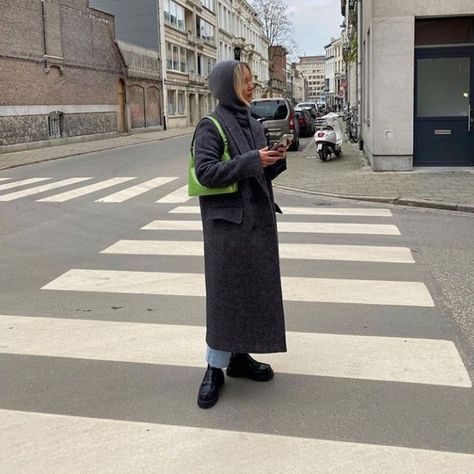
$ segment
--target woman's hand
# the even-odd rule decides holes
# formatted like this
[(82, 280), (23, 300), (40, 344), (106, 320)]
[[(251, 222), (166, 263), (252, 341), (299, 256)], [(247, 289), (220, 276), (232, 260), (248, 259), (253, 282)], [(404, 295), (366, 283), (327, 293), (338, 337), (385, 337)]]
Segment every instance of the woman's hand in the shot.
[(279, 160), (286, 158), (286, 150), (284, 146), (282, 146), (275, 149), (270, 149), (267, 147), (259, 150), (260, 158), (260, 162), (263, 168), (264, 167), (270, 166), (274, 164)]

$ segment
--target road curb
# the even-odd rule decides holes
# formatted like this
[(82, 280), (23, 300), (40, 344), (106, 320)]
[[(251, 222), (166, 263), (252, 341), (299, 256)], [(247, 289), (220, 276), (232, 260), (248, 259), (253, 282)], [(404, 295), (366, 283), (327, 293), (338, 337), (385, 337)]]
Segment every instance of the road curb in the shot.
[(427, 208), (456, 211), (461, 212), (474, 213), (474, 205), (435, 201), (407, 198), (394, 197), (366, 196), (341, 194), (329, 193), (303, 189), (293, 187), (284, 185), (280, 185), (275, 183), (273, 187), (285, 190), (326, 197), (345, 199), (379, 203), (383, 203), (406, 206)]

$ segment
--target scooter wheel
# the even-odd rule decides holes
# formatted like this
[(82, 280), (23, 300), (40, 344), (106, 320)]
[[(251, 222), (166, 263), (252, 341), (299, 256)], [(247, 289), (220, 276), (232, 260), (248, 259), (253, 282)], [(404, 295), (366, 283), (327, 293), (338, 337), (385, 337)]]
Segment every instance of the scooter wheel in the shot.
[(327, 151), (323, 148), (323, 149), (318, 151), (319, 157), (322, 162), (327, 161), (329, 155), (328, 155)]

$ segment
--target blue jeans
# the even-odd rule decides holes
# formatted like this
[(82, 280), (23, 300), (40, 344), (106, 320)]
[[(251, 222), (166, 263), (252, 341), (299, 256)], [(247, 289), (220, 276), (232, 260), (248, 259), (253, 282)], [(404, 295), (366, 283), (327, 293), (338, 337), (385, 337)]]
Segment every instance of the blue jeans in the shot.
[(209, 346), (207, 346), (206, 356), (206, 360), (209, 366), (216, 368), (225, 368), (228, 364), (231, 356), (231, 352), (218, 350), (214, 349)]

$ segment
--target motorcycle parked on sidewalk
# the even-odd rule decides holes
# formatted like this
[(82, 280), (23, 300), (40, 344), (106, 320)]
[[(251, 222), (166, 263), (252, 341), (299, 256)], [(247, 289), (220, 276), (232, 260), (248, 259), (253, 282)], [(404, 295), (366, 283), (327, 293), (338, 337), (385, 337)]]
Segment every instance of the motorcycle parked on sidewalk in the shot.
[(322, 117), (321, 116), (320, 128), (315, 132), (314, 136), (317, 152), (321, 161), (327, 161), (332, 155), (339, 156), (342, 154), (343, 128), (341, 122), (341, 118), (339, 114), (333, 113), (331, 112)]

